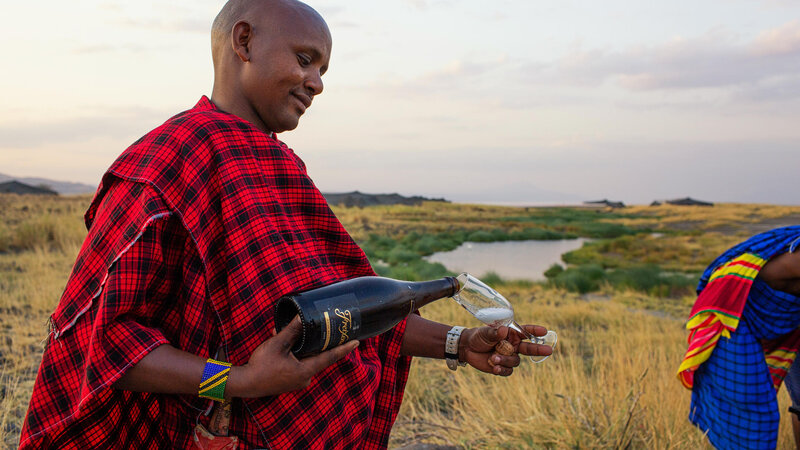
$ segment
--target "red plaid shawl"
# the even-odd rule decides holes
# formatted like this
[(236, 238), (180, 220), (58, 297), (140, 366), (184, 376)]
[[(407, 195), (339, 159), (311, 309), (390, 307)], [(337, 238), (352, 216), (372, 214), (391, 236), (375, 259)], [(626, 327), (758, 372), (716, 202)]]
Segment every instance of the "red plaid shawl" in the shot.
[[(272, 335), (272, 303), (282, 295), (373, 273), (364, 254), (347, 234), (305, 172), (305, 167), (289, 148), (241, 119), (220, 111), (205, 97), (192, 109), (174, 117), (129, 147), (109, 169), (85, 217), (89, 232), (63, 296), (52, 318), (53, 332), (41, 364), (21, 438), (21, 448), (109, 447), (121, 445), (137, 448), (190, 447), (190, 433), (199, 414), (208, 404), (199, 398), (118, 391), (109, 387), (154, 347), (166, 342), (206, 358), (223, 345), (232, 364), (243, 365), (257, 346)], [(346, 358), (317, 376), (308, 388), (269, 398), (235, 401), (231, 429), (245, 448), (385, 448), (402, 399), (410, 359), (398, 355), (405, 321), (388, 333), (365, 341)], [(167, 268), (158, 275), (180, 279), (176, 290), (158, 282), (147, 265), (130, 258), (149, 248)], [(131, 283), (141, 283), (152, 298), (178, 297), (170, 303), (150, 301), (150, 296), (131, 301), (120, 296)], [(182, 248), (190, 256), (178, 260), (165, 246)], [(123, 278), (127, 270), (140, 279)], [(152, 234), (161, 227), (161, 242)]]

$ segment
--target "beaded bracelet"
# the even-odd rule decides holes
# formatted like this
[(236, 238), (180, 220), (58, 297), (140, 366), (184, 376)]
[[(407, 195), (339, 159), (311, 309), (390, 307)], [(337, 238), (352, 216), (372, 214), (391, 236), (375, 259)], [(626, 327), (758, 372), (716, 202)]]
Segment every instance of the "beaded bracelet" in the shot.
[(209, 358), (205, 364), (203, 376), (199, 386), (198, 396), (220, 402), (224, 401), (224, 393), (230, 370), (231, 364), (215, 360)]

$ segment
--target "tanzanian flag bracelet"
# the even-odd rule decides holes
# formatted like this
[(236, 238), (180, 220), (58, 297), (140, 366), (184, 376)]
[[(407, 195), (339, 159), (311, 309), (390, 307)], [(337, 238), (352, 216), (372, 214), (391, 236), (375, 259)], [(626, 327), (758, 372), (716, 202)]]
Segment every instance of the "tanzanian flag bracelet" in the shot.
[(231, 364), (215, 360), (209, 358), (205, 364), (203, 376), (199, 386), (199, 396), (205, 398), (220, 402), (224, 401), (224, 393), (230, 370)]

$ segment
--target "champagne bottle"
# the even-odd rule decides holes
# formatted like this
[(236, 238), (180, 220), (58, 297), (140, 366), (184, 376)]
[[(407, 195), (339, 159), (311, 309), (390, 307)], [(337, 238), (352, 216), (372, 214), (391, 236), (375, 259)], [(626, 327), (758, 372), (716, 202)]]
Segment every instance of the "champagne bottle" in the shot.
[(299, 314), (302, 324), (302, 335), (291, 350), (299, 358), (318, 353), (356, 339), (364, 339), (375, 336), (389, 330), (417, 309), (435, 300), (455, 295), (459, 288), (459, 282), (453, 277), (447, 277), (437, 280), (418, 282), (401, 281), (382, 277), (360, 277), (280, 298), (275, 307), (275, 325), (278, 332)]

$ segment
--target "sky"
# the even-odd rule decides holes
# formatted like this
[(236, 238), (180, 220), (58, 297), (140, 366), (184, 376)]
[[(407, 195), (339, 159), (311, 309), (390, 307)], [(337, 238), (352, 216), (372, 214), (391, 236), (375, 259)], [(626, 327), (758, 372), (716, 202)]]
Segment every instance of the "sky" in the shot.
[[(800, 2), (793, 0), (604, 0), (479, 0), (308, 0), (329, 23), (334, 46), (324, 88), (295, 130), (278, 135), (307, 163), (309, 174), (322, 192), (352, 191), (443, 197), (452, 201), (532, 205), (607, 199), (634, 204), (689, 196), (710, 201), (800, 205)], [(224, 0), (55, 1), (43, 0), (5, 4), (0, 22), (0, 48), (3, 60), (0, 76), (0, 174), (97, 184), (104, 171), (129, 144), (176, 113), (190, 108), (212, 89), (209, 27)]]

